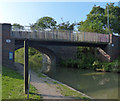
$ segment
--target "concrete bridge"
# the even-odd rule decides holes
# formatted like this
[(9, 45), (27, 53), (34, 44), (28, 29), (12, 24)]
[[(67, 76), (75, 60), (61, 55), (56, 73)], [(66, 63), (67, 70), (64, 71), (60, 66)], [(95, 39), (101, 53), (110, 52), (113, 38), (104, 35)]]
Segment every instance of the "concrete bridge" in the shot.
[(25, 48), (25, 67), (28, 67), (27, 61), (28, 57), (28, 46), (32, 47), (49, 56), (52, 62), (55, 62), (62, 58), (64, 59), (69, 58), (74, 58), (75, 55), (77, 50), (76, 49), (77, 46), (94, 47), (99, 47), (100, 52), (104, 55), (104, 57), (111, 61), (118, 57), (120, 54), (120, 37), (111, 34), (109, 35), (99, 33), (83, 32), (78, 32), (74, 33), (73, 31), (65, 31), (55, 30), (45, 31), (39, 30), (35, 31), (31, 30), (20, 30), (18, 31), (12, 30), (12, 28), (11, 24), (0, 24), (0, 60), (1, 64), (7, 66), (14, 66), (14, 51), (24, 46)]
[[(12, 28), (13, 27), (9, 24), (0, 24), (0, 44), (2, 48), (1, 49), (2, 57), (3, 55), (2, 63), (6, 65), (10, 65), (14, 64), (14, 51), (24, 46), (24, 40), (28, 39), (29, 41), (29, 46), (34, 48), (45, 54), (46, 54), (54, 61), (59, 61), (59, 59), (61, 59), (66, 58), (64, 59), (70, 58), (74, 58), (75, 55), (77, 50), (76, 49), (77, 46), (96, 47), (98, 47), (103, 50), (100, 50), (103, 55), (106, 55), (106, 58), (110, 61), (114, 60), (120, 53), (120, 39), (118, 36), (102, 34), (98, 33), (85, 32), (81, 32), (75, 33), (71, 31), (63, 31), (55, 30), (45, 31), (39, 30), (41, 31), (22, 30), (17, 31), (13, 30), (11, 30)], [(9, 58), (10, 53), (12, 56), (13, 54), (13, 58), (11, 61)]]

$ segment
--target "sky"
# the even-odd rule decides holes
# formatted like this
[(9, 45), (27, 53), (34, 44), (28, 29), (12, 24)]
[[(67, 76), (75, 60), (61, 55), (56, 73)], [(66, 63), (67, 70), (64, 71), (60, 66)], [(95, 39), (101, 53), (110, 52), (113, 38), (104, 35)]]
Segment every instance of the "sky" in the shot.
[[(47, 16), (54, 18), (57, 22), (58, 24), (63, 22), (62, 21), (61, 18), (62, 18), (64, 22), (69, 21), (72, 23), (77, 22), (84, 21), (87, 17), (86, 15), (91, 11), (93, 6), (95, 5), (100, 6), (104, 8), (106, 4), (106, 2), (0, 2), (0, 23), (9, 23), (13, 24), (14, 23), (18, 23), (25, 26), (29, 26), (30, 24), (35, 23), (38, 19), (42, 17)], [(113, 5), (118, 5), (118, 2), (114, 2), (115, 4)]]

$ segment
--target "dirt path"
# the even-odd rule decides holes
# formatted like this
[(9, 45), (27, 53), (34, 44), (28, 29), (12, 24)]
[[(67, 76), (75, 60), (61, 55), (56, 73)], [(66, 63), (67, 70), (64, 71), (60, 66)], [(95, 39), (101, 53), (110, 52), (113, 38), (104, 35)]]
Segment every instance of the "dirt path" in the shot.
[(51, 82), (52, 81), (47, 78), (43, 77), (38, 77), (32, 70), (31, 75), (31, 84), (38, 90), (38, 94), (42, 94), (40, 95), (45, 99), (56, 99), (65, 97), (63, 96), (62, 95), (58, 89), (57, 90), (56, 85)]
[[(38, 76), (35, 72), (31, 71), (30, 70), (31, 74), (30, 72), (31, 76), (31, 84), (37, 89), (38, 93), (39, 94), (40, 94), (43, 99), (60, 99), (65, 98), (63, 99), (67, 98), (69, 97), (65, 97), (60, 93), (59, 88), (58, 90), (56, 84), (52, 83), (54, 82), (49, 79), (51, 78), (45, 77), (38, 77)], [(24, 70), (23, 65), (19, 64), (20, 63), (15, 63), (16, 70), (23, 75), (24, 74)]]

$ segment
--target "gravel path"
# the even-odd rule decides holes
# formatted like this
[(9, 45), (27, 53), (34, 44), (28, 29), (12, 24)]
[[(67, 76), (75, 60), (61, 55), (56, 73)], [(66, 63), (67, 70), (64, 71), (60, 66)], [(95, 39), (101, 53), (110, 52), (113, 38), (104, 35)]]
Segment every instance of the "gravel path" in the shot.
[[(67, 98), (69, 97), (65, 97), (60, 93), (59, 88), (58, 90), (56, 84), (53, 83), (50, 79), (51, 78), (42, 77), (38, 77), (38, 76), (35, 72), (31, 71), (30, 75), (31, 73), (31, 83), (37, 90), (38, 94), (40, 94), (43, 99), (61, 99), (65, 98), (63, 99)], [(20, 63), (15, 63), (16, 70), (23, 75), (24, 75), (24, 70), (23, 65), (19, 64)], [(70, 97), (69, 98), (70, 100)]]

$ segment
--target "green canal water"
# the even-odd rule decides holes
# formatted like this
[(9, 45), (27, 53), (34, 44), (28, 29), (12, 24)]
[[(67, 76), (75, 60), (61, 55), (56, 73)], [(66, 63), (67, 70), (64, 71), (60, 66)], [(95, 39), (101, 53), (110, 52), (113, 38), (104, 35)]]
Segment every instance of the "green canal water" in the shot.
[(91, 97), (95, 98), (96, 99), (118, 99), (118, 76), (120, 76), (120, 74), (116, 73), (110, 73), (100, 72), (96, 72), (92, 70), (88, 70), (78, 69), (69, 68), (57, 67), (55, 70), (55, 68), (52, 70), (46, 73), (46, 74), (52, 78), (64, 83), (86, 94)]

